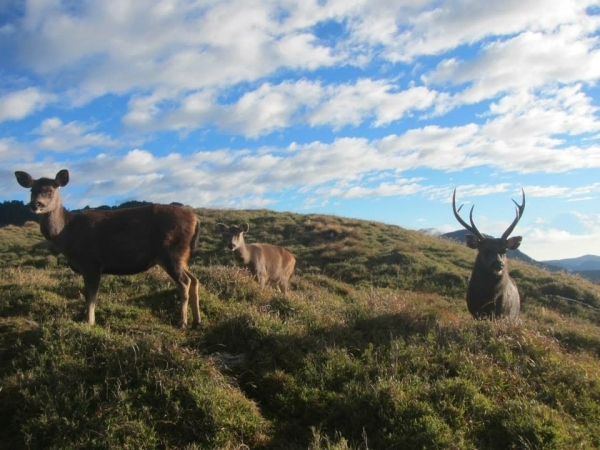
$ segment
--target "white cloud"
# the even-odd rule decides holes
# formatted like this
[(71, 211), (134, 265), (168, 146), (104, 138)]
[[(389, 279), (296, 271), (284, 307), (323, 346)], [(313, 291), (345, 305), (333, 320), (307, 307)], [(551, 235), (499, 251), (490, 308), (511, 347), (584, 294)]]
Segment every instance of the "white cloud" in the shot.
[[(305, 118), (311, 125), (355, 126), (372, 117), (374, 126), (385, 126), (415, 111), (423, 112), (433, 106), (439, 115), (458, 105), (489, 99), (504, 91), (542, 86), (550, 80), (567, 82), (598, 79), (597, 37), (587, 35), (597, 29), (598, 20), (585, 14), (586, 2), (558, 1), (550, 8), (540, 0), (525, 3), (514, 0), (491, 5), (467, 0), (445, 3), (364, 1), (315, 3), (279, 1), (269, 3), (252, 1), (190, 2), (184, 0), (133, 2), (110, 0), (103, 2), (82, 2), (76, 6), (55, 2), (32, 2), (15, 36), (20, 63), (52, 78), (68, 92), (66, 97), (78, 105), (108, 93), (133, 94), (124, 123), (146, 129), (190, 129), (222, 119), (225, 130), (233, 114), (215, 106), (218, 93), (238, 83), (252, 82), (283, 70), (311, 71), (336, 65), (353, 65), (385, 55), (401, 54), (404, 60), (454, 49), (457, 45), (474, 43), (493, 36), (509, 38), (493, 40), (471, 61), (448, 60), (423, 78), (427, 83), (468, 85), (463, 91), (452, 96), (420, 85), (401, 89), (388, 81), (361, 80), (326, 87), (320, 108), (307, 111)], [(235, 123), (250, 136), (263, 135), (289, 124), (295, 104), (302, 109), (302, 102), (295, 97), (279, 112), (275, 91), (293, 83), (288, 80), (276, 87), (270, 83), (274, 95), (262, 99), (260, 89), (246, 92), (249, 97), (257, 95), (261, 104), (246, 108), (241, 100), (232, 113), (253, 112), (276, 123), (272, 125), (260, 121)], [(336, 21), (341, 28), (334, 45), (319, 38), (317, 25)], [(188, 113), (183, 102), (194, 95), (207, 96), (208, 102), (201, 112)], [(557, 66), (555, 54), (561, 54), (561, 64)]]
[[(492, 194), (508, 192), (508, 191), (511, 186), (509, 183), (500, 183), (491, 185), (487, 184), (474, 184), (460, 185), (456, 188), (457, 192), (456, 196), (457, 208), (460, 205), (459, 198), (470, 199), (473, 197), (486, 196)], [(451, 198), (447, 190), (444, 194), (443, 198), (450, 202)]]
[(131, 127), (144, 128), (148, 127), (155, 119), (160, 110), (157, 104), (165, 98), (156, 91), (151, 95), (144, 96), (140, 95), (133, 95), (130, 99), (128, 103), (129, 110), (122, 119), (123, 123)]
[[(497, 40), (484, 47), (482, 54), (470, 61), (458, 61), (454, 59), (442, 61), (435, 70), (422, 78), (427, 85), (443, 85), (448, 84), (467, 87), (454, 96), (453, 103), (457, 105), (465, 103), (470, 104), (493, 98), (502, 92), (518, 92), (558, 83), (592, 82), (600, 77), (600, 54), (598, 37), (572, 36), (570, 30), (562, 28), (557, 32), (548, 34), (527, 32), (505, 41)], [(557, 54), (560, 59), (560, 64), (557, 64)]]
[(89, 132), (94, 128), (94, 125), (85, 125), (79, 122), (63, 123), (58, 117), (51, 117), (43, 120), (41, 124), (33, 133), (43, 136), (36, 141), (36, 146), (41, 150), (50, 150), (58, 152), (64, 152), (72, 150), (83, 150), (90, 147), (116, 147), (121, 145), (106, 134)]
[[(381, 139), (341, 138), (329, 143), (316, 141), (306, 144), (292, 144), (286, 148), (264, 147), (261, 152), (226, 149), (215, 151), (199, 151), (189, 154), (168, 153), (160, 158), (148, 150), (134, 149), (123, 155), (103, 153), (80, 168), (83, 173), (97, 174), (101, 180), (103, 170), (115, 178), (132, 174), (166, 173), (178, 180), (178, 184), (170, 187), (164, 180), (156, 191), (181, 193), (185, 189), (202, 190), (204, 199), (212, 204), (223, 202), (242, 185), (248, 195), (263, 196), (278, 190), (294, 189), (309, 192), (328, 183), (335, 183), (333, 188), (323, 188), (329, 195), (347, 198), (354, 197), (397, 195), (418, 190), (419, 184), (396, 181), (393, 185), (386, 180), (377, 184), (373, 177), (379, 174), (396, 174), (393, 179), (401, 180), (397, 175), (409, 170), (424, 168), (442, 171), (463, 171), (467, 168), (479, 167), (495, 167), (503, 171), (522, 173), (539, 170), (562, 172), (600, 164), (600, 151), (596, 148), (583, 149), (575, 148), (546, 149), (531, 153), (519, 147), (515, 149), (491, 133), (487, 136), (482, 136), (487, 127), (470, 126), (445, 128), (437, 126), (410, 130), (402, 135), (389, 135)], [(57, 118), (45, 120), (37, 130), (55, 150), (114, 144), (104, 135), (90, 132), (90, 127), (76, 122), (64, 124)], [(600, 188), (595, 184), (588, 184), (577, 189), (551, 186), (525, 186), (528, 195), (539, 197), (550, 195), (579, 198), (597, 194)], [(508, 191), (508, 183), (485, 184), (459, 183), (459, 199)], [(451, 193), (445, 186), (437, 194), (430, 190), (428, 195), (449, 200)], [(267, 122), (271, 119), (250, 113), (258, 123)], [(200, 205), (190, 190), (189, 200), (195, 205)], [(158, 193), (147, 192), (148, 199), (155, 198)], [(123, 192), (107, 192), (107, 195), (123, 195)]]
[[(567, 24), (577, 24), (595, 22), (586, 15), (586, 8), (594, 4), (594, 0), (575, 2), (568, 0), (560, 0), (553, 2), (553, 7), (549, 8), (545, 0), (535, 0), (524, 2), (517, 0), (509, 0), (501, 2), (483, 2), (475, 0), (460, 0), (458, 1), (437, 3), (428, 3), (428, 7), (436, 4), (435, 9), (425, 8), (418, 14), (412, 14), (406, 22), (400, 20), (393, 42), (386, 42), (387, 54), (391, 60), (402, 61), (409, 61), (420, 55), (431, 55), (440, 54), (462, 45), (469, 45), (494, 36), (509, 36), (528, 31), (541, 32), (552, 32)], [(582, 31), (586, 32), (593, 31), (597, 25), (592, 23)]]
[(290, 126), (307, 123), (313, 127), (328, 126), (335, 130), (347, 126), (358, 126), (371, 119), (374, 127), (382, 127), (413, 113), (421, 112), (431, 107), (436, 99), (437, 93), (424, 87), (410, 87), (402, 91), (392, 80), (361, 79), (352, 84), (326, 85), (318, 82), (302, 79), (295, 82), (286, 81), (276, 85), (266, 82), (254, 90), (248, 91), (233, 103), (219, 103), (215, 91), (207, 90), (194, 92), (182, 98), (177, 108), (163, 102), (164, 97), (156, 92), (146, 97), (135, 97), (129, 102), (130, 110), (123, 120), (125, 124), (142, 129), (158, 130), (163, 129), (191, 130), (207, 126), (215, 126), (222, 130), (250, 137), (261, 136)]
[(341, 186), (339, 185), (332, 188), (321, 188), (316, 191), (317, 194), (326, 197), (336, 197), (345, 199), (358, 198), (376, 198), (390, 196), (403, 196), (416, 194), (424, 190), (423, 186), (414, 181), (400, 179), (393, 182), (383, 182), (374, 187), (367, 187), (359, 185)]
[[(179, 180), (179, 185), (170, 188), (162, 183), (157, 191), (174, 192), (181, 195), (184, 181), (198, 190), (211, 191), (210, 202), (216, 204), (236, 192), (238, 186), (244, 186), (246, 193), (260, 196), (266, 193), (298, 187), (307, 192), (326, 183), (342, 183), (331, 189), (324, 189), (330, 195), (348, 198), (382, 195), (399, 195), (417, 191), (418, 183), (384, 182), (375, 187), (366, 187), (363, 183), (364, 177), (383, 172), (400, 173), (405, 170), (426, 167), (446, 171), (459, 171), (464, 169), (471, 146), (464, 145), (463, 140), (472, 140), (478, 129), (447, 129), (433, 128), (416, 134), (414, 130), (402, 136), (390, 136), (381, 140), (369, 140), (353, 138), (340, 139), (330, 144), (318, 142), (303, 145), (295, 144), (286, 151), (266, 148), (262, 154), (229, 150), (214, 152), (199, 152), (189, 155), (172, 153), (160, 158), (143, 149), (132, 150), (123, 156), (102, 154), (80, 170), (86, 173), (97, 174), (102, 179), (101, 172), (106, 171), (114, 177), (155, 172), (170, 174)], [(573, 198), (597, 193), (600, 189), (596, 184), (574, 188), (524, 186), (528, 196), (537, 197), (552, 195)], [(457, 183), (459, 199), (468, 199), (496, 192), (506, 192), (510, 189), (507, 183), (485, 185)], [(489, 156), (480, 151), (478, 158), (468, 157), (469, 165), (493, 165), (511, 170), (519, 165), (519, 160), (529, 160), (529, 156), (515, 153), (512, 160), (491, 161), (498, 155), (494, 150)], [(444, 188), (438, 192), (429, 191), (429, 195), (449, 201), (451, 194), (450, 188)], [(573, 158), (570, 168), (588, 165), (585, 159)], [(556, 152), (558, 169), (565, 169), (560, 152)], [(45, 124), (45, 128), (64, 127), (61, 123)], [(157, 194), (148, 192), (149, 198), (154, 198)], [(196, 205), (200, 204), (196, 198), (192, 203)], [(510, 195), (519, 194), (515, 189)], [(116, 195), (116, 191), (107, 194)]]
[(8, 93), (0, 97), (0, 122), (8, 120), (17, 120), (22, 119), (37, 111), (39, 111), (49, 103), (56, 100), (56, 95), (45, 93), (37, 88), (31, 87), (24, 89)]
[(357, 126), (361, 124), (369, 117), (374, 117), (374, 126), (381, 126), (402, 118), (412, 111), (421, 111), (431, 107), (436, 97), (436, 93), (424, 87), (410, 87), (405, 90), (400, 89), (390, 80), (359, 79), (356, 83), (327, 87), (323, 94), (320, 106), (308, 113), (308, 123), (313, 126), (326, 125), (338, 129), (348, 125)]
[(539, 261), (579, 257), (580, 256), (590, 254), (600, 255), (600, 229), (592, 230), (584, 234), (573, 234), (568, 231), (552, 228), (543, 229), (537, 228), (527, 230), (527, 234), (523, 241), (522, 250), (530, 256)]
[(11, 164), (16, 161), (29, 161), (33, 156), (31, 151), (26, 146), (12, 138), (0, 138), (0, 162), (2, 162), (4, 166)]
[(600, 183), (592, 183), (594, 184), (575, 187), (570, 187), (553, 185), (549, 186), (543, 186), (529, 185), (524, 188), (527, 192), (528, 196), (541, 198), (546, 197), (553, 198), (576, 199), (584, 199), (591, 194), (600, 194)]
[(314, 105), (319, 99), (321, 89), (318, 83), (314, 83), (303, 80), (296, 83), (285, 83), (275, 86), (268, 83), (264, 84), (254, 91), (245, 93), (233, 106), (223, 106), (222, 113), (217, 122), (221, 129), (237, 130), (248, 136), (253, 137), (286, 127), (294, 123), (302, 108)]
[(176, 0), (169, 3), (157, 1), (135, 2), (116, 0), (108, 0), (103, 2), (82, 2), (76, 8), (60, 3), (32, 3), (22, 23), (17, 43), (20, 62), (41, 73), (56, 77), (58, 82), (63, 71), (69, 70), (69, 85), (75, 80), (79, 87), (70, 91), (76, 101), (86, 101), (112, 92), (121, 94), (140, 89), (170, 88), (179, 91), (231, 85), (239, 82), (256, 80), (284, 67), (311, 70), (324, 66), (330, 66), (339, 60), (306, 29), (327, 16), (326, 7), (313, 8), (316, 14), (311, 21), (303, 21), (301, 26), (293, 20), (279, 21), (277, 17), (280, 10), (295, 12), (294, 5), (283, 2), (266, 3), (253, 1), (195, 2)]

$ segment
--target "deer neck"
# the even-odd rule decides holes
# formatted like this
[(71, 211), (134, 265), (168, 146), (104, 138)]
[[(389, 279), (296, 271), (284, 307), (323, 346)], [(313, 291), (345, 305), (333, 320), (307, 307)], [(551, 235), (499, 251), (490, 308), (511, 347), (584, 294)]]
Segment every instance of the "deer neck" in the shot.
[(501, 274), (497, 274), (476, 266), (473, 270), (471, 278), (474, 283), (469, 283), (474, 286), (478, 286), (480, 290), (485, 290), (491, 292), (498, 290), (507, 283), (509, 279), (508, 271), (505, 267)]
[(64, 238), (63, 232), (66, 225), (69, 222), (71, 214), (60, 204), (57, 208), (47, 213), (40, 215), (40, 229), (45, 238), (56, 244), (60, 248), (64, 247), (62, 246)]
[(251, 259), (250, 256), (250, 252), (246, 244), (242, 241), (238, 247), (236, 248), (234, 252), (239, 261), (243, 263), (244, 264), (249, 264)]

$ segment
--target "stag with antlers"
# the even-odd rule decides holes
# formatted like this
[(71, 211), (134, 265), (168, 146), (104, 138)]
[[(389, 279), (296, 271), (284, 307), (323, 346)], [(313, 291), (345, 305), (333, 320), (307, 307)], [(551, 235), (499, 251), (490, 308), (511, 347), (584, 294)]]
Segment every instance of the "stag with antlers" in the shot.
[(521, 236), (510, 236), (523, 214), (525, 207), (525, 197), (524, 190), (522, 190), (522, 205), (513, 200), (516, 206), (516, 217), (500, 238), (485, 237), (476, 227), (473, 220), (473, 212), (474, 206), (471, 207), (469, 218), (470, 224), (466, 223), (459, 215), (462, 205), (457, 210), (455, 201), (456, 193), (456, 188), (452, 198), (453, 212), (459, 223), (473, 235), (466, 235), (466, 245), (478, 251), (468, 286), (466, 299), (469, 311), (475, 318), (506, 318), (510, 320), (517, 320), (520, 310), (520, 296), (515, 282), (509, 275), (506, 256), (507, 250), (514, 250), (518, 248), (522, 240)]

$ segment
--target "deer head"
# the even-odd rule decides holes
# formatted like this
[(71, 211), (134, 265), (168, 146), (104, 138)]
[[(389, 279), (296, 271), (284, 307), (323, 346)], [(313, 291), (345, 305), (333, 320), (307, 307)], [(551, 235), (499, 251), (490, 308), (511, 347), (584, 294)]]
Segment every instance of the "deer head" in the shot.
[(20, 171), (15, 172), (16, 179), (21, 186), (27, 188), (31, 188), (31, 196), (29, 205), (33, 212), (37, 214), (48, 213), (61, 206), (60, 196), (58, 192), (59, 188), (68, 184), (69, 180), (69, 174), (68, 170), (64, 169), (57, 173), (55, 179), (45, 178), (41, 178), (37, 180), (33, 179), (28, 173)]
[(525, 207), (525, 197), (524, 190), (522, 190), (522, 204), (520, 205), (514, 200), (516, 207), (516, 217), (500, 238), (485, 237), (476, 227), (473, 220), (473, 216), (474, 204), (471, 208), (469, 216), (470, 224), (467, 224), (460, 216), (460, 211), (463, 205), (456, 209), (455, 197), (456, 193), (456, 188), (453, 194), (452, 203), (454, 215), (460, 224), (473, 235), (466, 235), (466, 242), (468, 247), (478, 250), (478, 254), (476, 262), (476, 266), (490, 273), (497, 275), (503, 275), (506, 263), (506, 254), (507, 250), (514, 250), (518, 248), (522, 240), (521, 236), (508, 237), (513, 231), (523, 214)]
[(249, 232), (249, 225), (250, 224), (246, 223), (240, 226), (234, 225), (228, 226), (222, 223), (218, 223), (217, 228), (223, 235), (226, 241), (227, 245), (230, 250), (235, 250), (244, 244), (243, 234)]

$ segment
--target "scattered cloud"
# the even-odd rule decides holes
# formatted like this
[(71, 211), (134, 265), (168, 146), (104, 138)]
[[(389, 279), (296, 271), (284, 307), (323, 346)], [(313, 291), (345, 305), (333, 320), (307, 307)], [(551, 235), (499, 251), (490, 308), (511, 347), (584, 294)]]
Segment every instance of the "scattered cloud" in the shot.
[[(528, 196), (528, 214), (520, 226), (536, 253), (554, 240), (571, 249), (588, 239), (591, 247), (600, 241), (597, 222), (600, 211), (600, 189), (595, 176), (600, 165), (600, 15), (588, 13), (594, 1), (556, 0), (550, 8), (545, 0), (481, 2), (470, 0), (442, 1), (331, 0), (326, 2), (223, 0), (62, 1), (26, 1), (26, 7), (11, 12), (0, 27), (0, 72), (0, 160), (5, 168), (25, 170), (44, 176), (65, 167), (71, 168), (73, 190), (65, 189), (65, 198), (73, 207), (135, 199), (165, 202), (178, 201), (196, 206), (309, 208), (349, 214), (347, 206), (398, 198), (404, 205), (401, 225), (420, 228), (429, 216), (428, 226), (448, 227), (447, 205), (456, 186), (460, 201), (485, 204), (494, 197), (518, 198), (522, 185)], [(506, 218), (504, 210), (481, 215), (481, 225), (501, 228)], [(20, 191), (14, 183), (3, 182), (5, 199)], [(382, 206), (380, 220), (399, 220)]]
[(103, 133), (95, 133), (89, 132), (95, 128), (95, 125), (87, 125), (77, 122), (63, 123), (58, 117), (52, 117), (43, 120), (40, 126), (32, 132), (42, 136), (35, 143), (37, 148), (41, 150), (49, 150), (57, 152), (76, 151), (82, 151), (90, 147), (118, 147), (122, 144)]
[(554, 185), (550, 186), (526, 186), (527, 196), (534, 197), (563, 198), (568, 199), (580, 198), (584, 195), (586, 199), (589, 194), (600, 194), (600, 183), (594, 183), (589, 185), (574, 187), (558, 186)]
[(600, 237), (600, 233), (598, 230), (580, 234), (575, 234), (563, 229), (551, 228), (535, 228), (527, 230), (527, 241), (523, 243), (529, 253), (534, 256), (539, 261), (577, 257), (589, 254), (597, 254), (595, 247), (591, 246), (590, 242), (595, 242)]
[(48, 104), (56, 100), (57, 95), (42, 92), (39, 88), (30, 87), (18, 91), (10, 92), (0, 96), (0, 122), (8, 120), (18, 120), (26, 117), (33, 113), (43, 109)]

